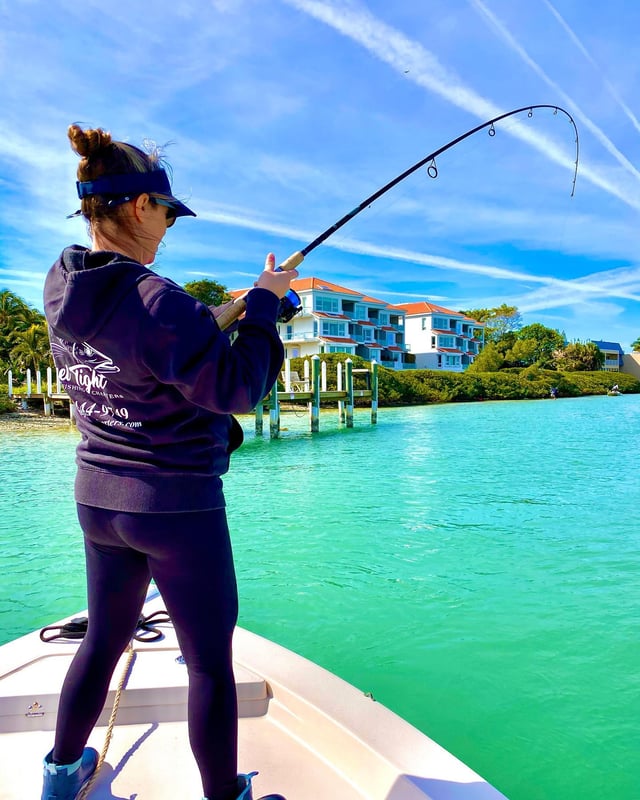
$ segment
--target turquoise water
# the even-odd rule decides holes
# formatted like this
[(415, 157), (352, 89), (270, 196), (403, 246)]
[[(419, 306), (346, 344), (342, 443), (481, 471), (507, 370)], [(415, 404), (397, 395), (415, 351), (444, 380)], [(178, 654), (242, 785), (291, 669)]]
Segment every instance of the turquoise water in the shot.
[[(286, 415), (282, 440), (254, 438), (251, 418), (242, 420), (249, 439), (235, 457), (226, 485), (241, 597), (241, 624), (307, 656), (372, 694), (469, 764), (513, 800), (638, 800), (640, 796), (640, 631), (638, 457), (640, 450), (640, 396), (600, 397), (568, 400), (469, 404), (380, 410), (378, 426), (369, 426), (367, 412), (357, 412), (354, 430), (339, 429), (333, 412), (323, 414), (320, 434), (309, 435), (305, 416)], [(82, 552), (72, 498), (76, 433), (65, 429), (7, 433), (0, 419), (0, 642), (85, 607)]]

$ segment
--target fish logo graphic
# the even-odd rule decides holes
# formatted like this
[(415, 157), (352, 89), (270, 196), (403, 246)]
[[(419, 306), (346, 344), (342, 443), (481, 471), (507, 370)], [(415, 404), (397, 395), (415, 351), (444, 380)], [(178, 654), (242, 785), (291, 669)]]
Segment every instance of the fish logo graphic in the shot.
[(114, 364), (111, 358), (86, 342), (78, 343), (66, 342), (60, 340), (52, 342), (52, 349), (55, 359), (56, 355), (61, 361), (68, 361), (70, 356), (76, 363), (63, 366), (59, 369), (59, 379), (64, 384), (74, 384), (90, 394), (95, 390), (105, 390), (107, 386), (107, 375), (120, 372), (120, 368)]
[(86, 342), (80, 344), (76, 343), (65, 343), (61, 341), (52, 343), (52, 350), (60, 355), (71, 355), (79, 366), (91, 369), (100, 374), (109, 373), (116, 373), (120, 371), (120, 368), (114, 364), (111, 358), (98, 350)]

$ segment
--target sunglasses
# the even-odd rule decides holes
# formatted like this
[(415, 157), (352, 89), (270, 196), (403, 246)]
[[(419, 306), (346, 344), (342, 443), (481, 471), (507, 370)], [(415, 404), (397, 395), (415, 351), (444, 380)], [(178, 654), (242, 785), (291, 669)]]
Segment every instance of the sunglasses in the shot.
[(166, 224), (167, 228), (173, 226), (176, 220), (175, 210), (171, 202), (154, 196), (150, 195), (151, 199), (155, 204), (163, 206), (167, 208), (166, 217)]

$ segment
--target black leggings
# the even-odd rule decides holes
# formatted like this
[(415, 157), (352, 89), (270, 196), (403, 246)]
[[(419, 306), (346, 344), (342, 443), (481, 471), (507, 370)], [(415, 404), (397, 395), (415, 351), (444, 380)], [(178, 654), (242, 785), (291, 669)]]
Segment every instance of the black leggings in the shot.
[(225, 509), (183, 513), (151, 514), (110, 511), (78, 504), (78, 517), (85, 537), (88, 595), (88, 631), (72, 662), (62, 688), (57, 721), (54, 756), (57, 763), (71, 763), (78, 759), (103, 707), (114, 668), (136, 629), (150, 579), (154, 577), (174, 626), (189, 675), (188, 727), (191, 747), (201, 774), (205, 796), (212, 800), (224, 800), (237, 795), (237, 703), (231, 652), (232, 636), (238, 613), (237, 587)]

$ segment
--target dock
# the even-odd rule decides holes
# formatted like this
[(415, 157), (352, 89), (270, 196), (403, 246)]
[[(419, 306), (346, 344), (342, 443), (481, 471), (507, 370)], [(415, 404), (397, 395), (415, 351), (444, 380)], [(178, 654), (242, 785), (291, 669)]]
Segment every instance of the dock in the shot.
[[(308, 408), (310, 432), (314, 433), (320, 431), (320, 407), (329, 403), (336, 403), (339, 422), (349, 428), (354, 425), (354, 406), (356, 397), (369, 399), (371, 412), (370, 416), (371, 424), (377, 424), (378, 400), (378, 365), (375, 360), (371, 362), (370, 369), (354, 369), (352, 359), (337, 363), (336, 390), (327, 389), (327, 363), (321, 360), (318, 354), (304, 361), (304, 374), (302, 378), (295, 373), (291, 372), (289, 359), (285, 360), (282, 382), (285, 389), (281, 391), (274, 389), (255, 409), (255, 430), (257, 435), (263, 434), (265, 410), (269, 412), (269, 426), (270, 438), (279, 438), (281, 429), (281, 405), (286, 403), (287, 407)], [(357, 377), (364, 379), (367, 388), (355, 388), (354, 383)]]
[[(320, 431), (320, 409), (328, 404), (336, 405), (339, 422), (349, 428), (353, 427), (355, 400), (364, 398), (369, 401), (371, 424), (377, 424), (378, 402), (378, 363), (372, 360), (369, 368), (355, 369), (351, 359), (337, 363), (336, 388), (328, 389), (327, 374), (327, 363), (316, 354), (304, 361), (304, 372), (302, 377), (292, 370), (290, 360), (285, 360), (279, 384), (283, 386), (282, 391), (277, 385), (255, 408), (255, 430), (257, 435), (264, 434), (264, 414), (269, 413), (269, 438), (279, 438), (281, 430), (281, 415), (284, 410), (295, 410), (306, 409), (309, 417), (309, 428), (312, 433)], [(13, 382), (13, 374), (11, 370), (7, 372), (9, 397), (22, 400), (25, 407), (28, 400), (42, 400), (45, 417), (55, 415), (55, 404), (67, 405), (70, 424), (76, 423), (74, 405), (69, 396), (63, 391), (57, 371), (48, 367), (44, 381), (39, 370), (33, 375), (30, 369), (26, 370), (25, 391), (15, 392)], [(356, 382), (364, 383), (364, 388), (356, 387)]]

